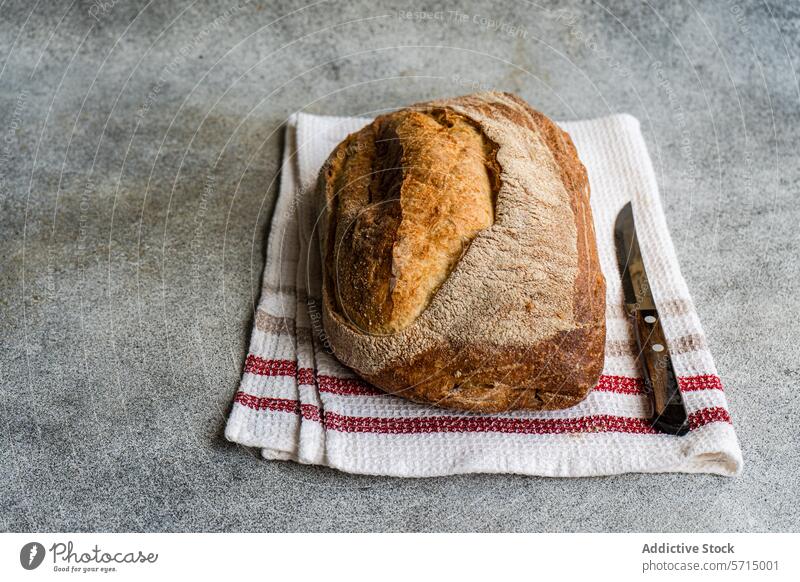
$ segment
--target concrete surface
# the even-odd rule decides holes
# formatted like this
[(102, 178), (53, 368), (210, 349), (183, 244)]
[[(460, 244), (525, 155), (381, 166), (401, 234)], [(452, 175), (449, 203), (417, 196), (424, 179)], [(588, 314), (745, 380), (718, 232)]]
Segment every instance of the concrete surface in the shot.
[[(0, 370), (0, 530), (664, 530), (798, 530), (799, 401), (798, 196), (800, 12), (796, 6), (756, 1), (655, 3), (517, 2), (442, 4), (415, 2), (223, 2), (43, 2), (6, 0), (0, 8), (0, 217), (2, 366)], [(566, 120), (627, 111), (640, 118), (656, 164), (671, 230), (728, 394), (747, 464), (742, 477), (643, 475), (571, 480), (486, 476), (409, 480), (363, 477), (281, 462), (268, 463), (222, 439), (222, 428), (240, 373), (263, 265), (265, 230), (271, 212), (283, 120), (294, 110), (336, 114), (368, 114), (423, 99), (466, 93), (479, 87), (515, 91), (555, 118)]]

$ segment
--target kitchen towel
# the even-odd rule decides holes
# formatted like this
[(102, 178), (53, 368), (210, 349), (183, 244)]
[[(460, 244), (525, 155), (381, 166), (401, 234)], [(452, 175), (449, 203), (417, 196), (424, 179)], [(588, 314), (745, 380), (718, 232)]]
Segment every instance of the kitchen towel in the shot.
[[(337, 361), (331, 353), (320, 319), (320, 268), (314, 188), (318, 172), (331, 151), (344, 138), (371, 120), (298, 114), (292, 115), (287, 124), (280, 186), (269, 235), (262, 290), (240, 387), (235, 395), (225, 434), (230, 441), (261, 449), (264, 458), (323, 465), (354, 473), (411, 477), (422, 477), (466, 473), (509, 473), (570, 477), (606, 475), (630, 472), (700, 472), (734, 476), (741, 471), (742, 458), (722, 386), (673, 248), (660, 202), (654, 171), (637, 120), (627, 114), (559, 124), (570, 134), (588, 171), (600, 262), (607, 281), (607, 341), (603, 376), (584, 402), (567, 410), (494, 414), (461, 413), (417, 404), (378, 391)], [(642, 252), (690, 418), (691, 431), (681, 438), (655, 432), (646, 420), (648, 407), (636, 361), (631, 325), (623, 310), (623, 297), (614, 248), (613, 227), (618, 211), (631, 200)]]

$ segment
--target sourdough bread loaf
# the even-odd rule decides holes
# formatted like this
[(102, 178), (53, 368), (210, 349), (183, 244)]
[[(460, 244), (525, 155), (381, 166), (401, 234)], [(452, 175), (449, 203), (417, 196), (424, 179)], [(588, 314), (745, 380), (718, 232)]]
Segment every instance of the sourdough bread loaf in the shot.
[(557, 409), (571, 406), (584, 399), (602, 372), (605, 340), (605, 282), (598, 263), (586, 172), (568, 135), (517, 96), (492, 92), (421, 104), (379, 117), (359, 132), (349, 135), (333, 152), (320, 173), (323, 326), (337, 358), (375, 386), (407, 399), (460, 410), (494, 412), (521, 409)]

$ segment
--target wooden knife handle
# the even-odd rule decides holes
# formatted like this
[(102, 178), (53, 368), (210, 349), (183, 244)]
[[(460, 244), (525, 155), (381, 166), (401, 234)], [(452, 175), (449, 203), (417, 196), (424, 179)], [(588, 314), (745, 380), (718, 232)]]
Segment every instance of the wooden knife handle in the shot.
[(637, 358), (644, 373), (645, 384), (652, 403), (652, 423), (655, 428), (668, 434), (679, 435), (685, 434), (689, 431), (688, 420), (667, 344), (657, 310), (635, 310), (633, 317), (637, 344), (639, 351)]

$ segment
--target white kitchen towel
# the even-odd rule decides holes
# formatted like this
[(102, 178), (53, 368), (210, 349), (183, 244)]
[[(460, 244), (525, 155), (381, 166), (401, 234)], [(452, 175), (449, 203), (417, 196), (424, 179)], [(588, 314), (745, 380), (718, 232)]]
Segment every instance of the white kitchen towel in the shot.
[[(233, 442), (261, 448), (264, 458), (325, 465), (353, 473), (414, 477), (470, 473), (507, 473), (576, 477), (638, 472), (702, 472), (733, 476), (741, 471), (742, 456), (727, 407), (726, 398), (673, 248), (659, 199), (655, 175), (636, 119), (627, 115), (560, 124), (571, 136), (588, 171), (600, 260), (607, 282), (607, 341), (604, 374), (586, 400), (573, 408), (549, 412), (517, 412), (487, 415), (455, 412), (409, 402), (381, 392), (358, 378), (329, 353), (319, 311), (320, 265), (313, 189), (319, 169), (334, 147), (346, 136), (364, 126), (370, 120), (294, 114), (287, 125), (280, 187), (269, 235), (263, 286), (243, 375), (226, 428), (226, 437)], [(637, 365), (631, 327), (624, 314), (621, 284), (614, 251), (613, 226), (617, 214), (626, 202), (632, 201), (640, 244), (690, 419), (691, 431), (681, 438), (655, 432), (647, 422), (647, 401)]]

